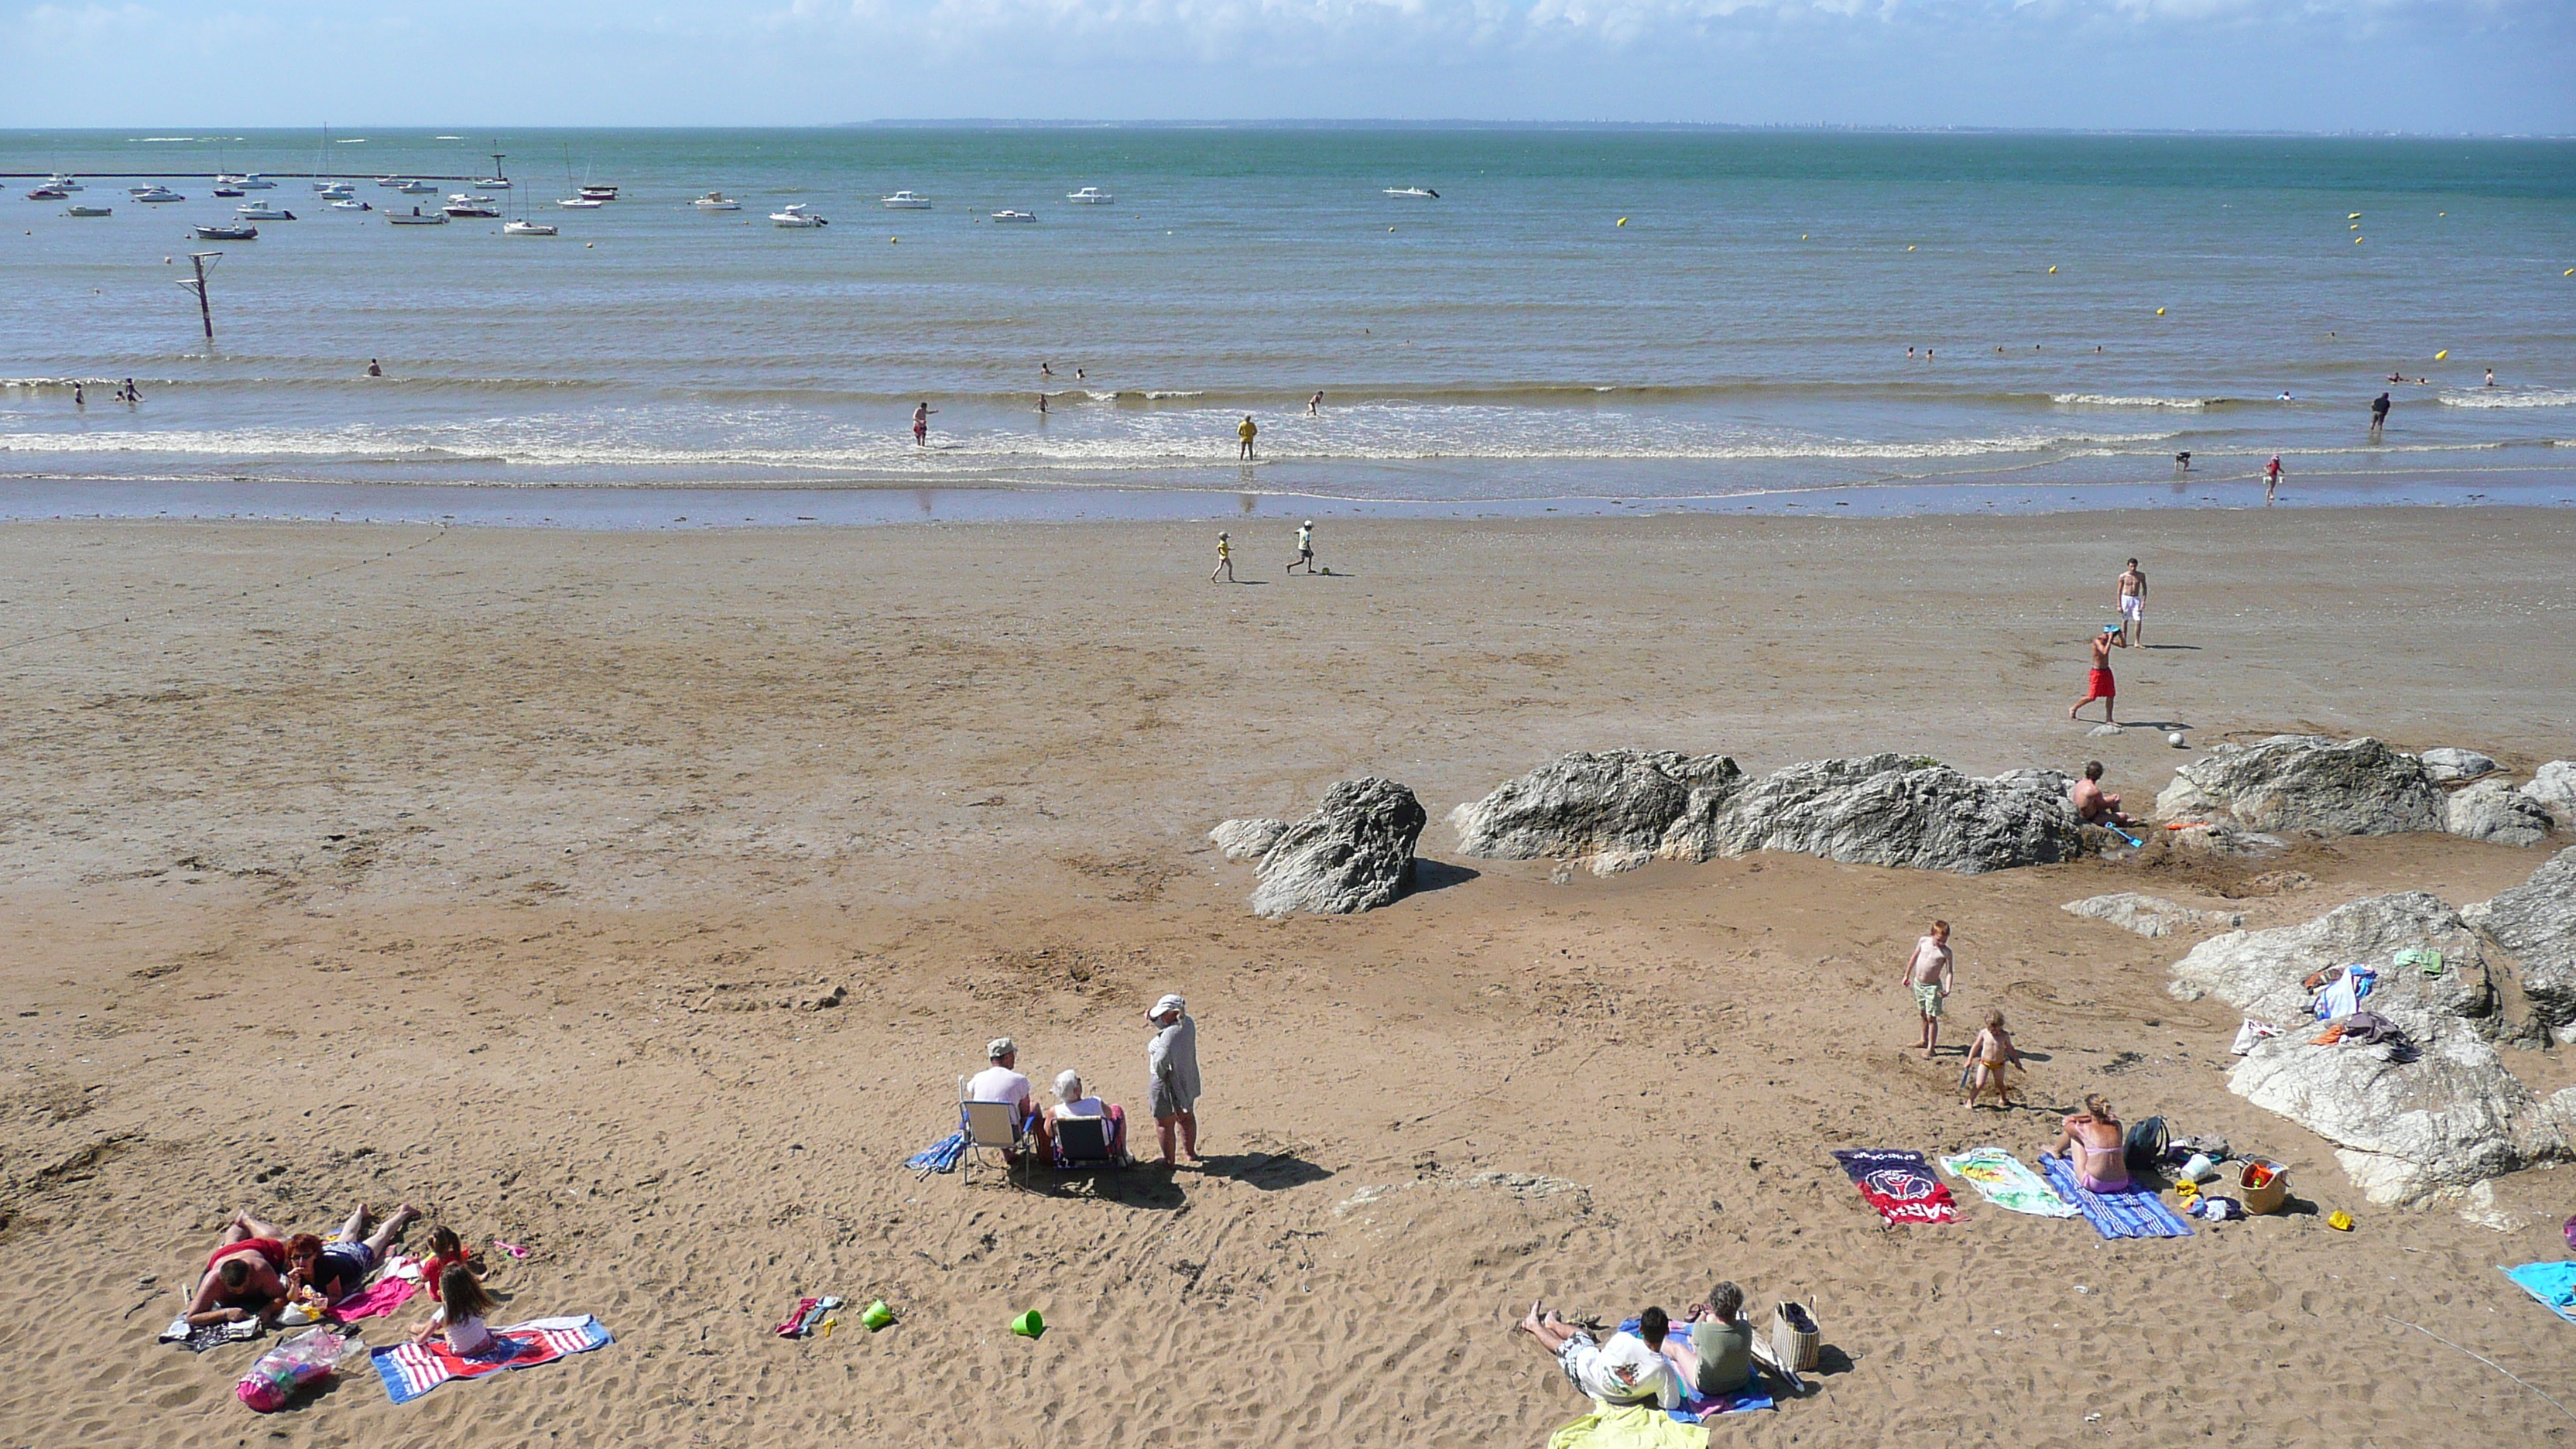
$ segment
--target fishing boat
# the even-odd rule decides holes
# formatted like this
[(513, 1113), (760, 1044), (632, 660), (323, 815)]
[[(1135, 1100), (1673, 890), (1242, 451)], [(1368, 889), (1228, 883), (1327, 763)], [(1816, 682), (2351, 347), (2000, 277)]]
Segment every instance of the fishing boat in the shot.
[(234, 184), (244, 190), (263, 190), (276, 189), (276, 183), (257, 173), (246, 173), (235, 178)]
[(256, 239), (259, 234), (256, 226), (247, 224), (199, 224), (193, 228), (193, 235), (200, 240), (242, 241)]
[(1439, 194), (1436, 190), (1419, 187), (1409, 187), (1397, 188), (1383, 188), (1383, 195), (1393, 198), (1414, 199), (1439, 199)]
[(296, 219), (292, 212), (276, 209), (264, 200), (246, 203), (235, 208), (237, 216), (247, 221), (290, 221)]
[(783, 228), (803, 229), (820, 227), (829, 225), (828, 220), (810, 212), (805, 204), (789, 204), (770, 214), (769, 218), (775, 226)]
[(186, 201), (187, 197), (164, 186), (156, 184), (151, 186), (135, 189), (130, 193), (134, 201), (153, 204), (180, 202)]
[(34, 201), (68, 200), (68, 192), (60, 188), (40, 185), (31, 189), (26, 194), (26, 199)]
[(66, 209), (66, 215), (74, 217), (104, 217), (112, 215), (112, 207), (96, 205), (73, 204)]
[(534, 236), (551, 237), (559, 234), (558, 229), (555, 225), (527, 219), (516, 219), (505, 222), (502, 234), (510, 236)]
[(612, 184), (598, 184), (584, 183), (578, 188), (578, 193), (582, 198), (601, 202), (616, 201), (619, 195), (619, 187)]
[(447, 216), (437, 211), (425, 212), (415, 205), (408, 215), (390, 212), (386, 214), (387, 220), (393, 225), (445, 225), (448, 220)]
[(246, 194), (242, 189), (235, 187), (218, 186), (213, 189), (211, 193), (214, 197), (222, 199), (233, 199), (242, 197)]
[(693, 207), (703, 212), (726, 212), (739, 211), (742, 205), (738, 199), (729, 198), (719, 191), (710, 191), (692, 202)]
[(997, 223), (1034, 223), (1036, 219), (1033, 213), (1016, 210), (1004, 210), (991, 214), (991, 220)]
[(888, 209), (932, 209), (932, 200), (907, 189), (881, 198), (881, 205)]
[(501, 213), (495, 207), (472, 200), (460, 201), (451, 198), (450, 203), (441, 209), (446, 217), (458, 219), (497, 219)]
[(1087, 186), (1066, 194), (1065, 198), (1067, 202), (1079, 204), (1109, 204), (1114, 202), (1114, 196), (1100, 191), (1097, 187)]
[(56, 171), (37, 184), (44, 187), (56, 189), (67, 192), (79, 192), (85, 189), (74, 177)]
[(371, 204), (351, 198), (332, 199), (328, 204), (330, 209), (340, 211), (373, 211)]

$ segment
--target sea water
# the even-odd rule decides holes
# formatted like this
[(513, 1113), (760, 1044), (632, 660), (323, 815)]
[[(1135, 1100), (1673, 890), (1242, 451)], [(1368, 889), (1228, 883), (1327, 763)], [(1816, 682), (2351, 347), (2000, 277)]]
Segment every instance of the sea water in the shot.
[[(619, 519), (1098, 515), (1290, 510), (1512, 512), (1848, 505), (1870, 508), (2248, 503), (2277, 451), (2294, 500), (2567, 502), (2576, 491), (2575, 144), (2567, 141), (1526, 129), (856, 127), (809, 130), (223, 133), (28, 132), (4, 136), (0, 270), (0, 513), (222, 511)], [(490, 172), (498, 150), (514, 187), (483, 193), (562, 229), (556, 238), (502, 236), (498, 220), (394, 228), (382, 211), (438, 201), (376, 186), (378, 175), (437, 176), (442, 195)], [(202, 174), (226, 168), (280, 178), (261, 198), (298, 214), (247, 242), (191, 242), (190, 226), (231, 216)], [(74, 218), (23, 191), (51, 170), (78, 171), (112, 218)], [(331, 212), (303, 174), (346, 175), (375, 212)], [(210, 251), (211, 345), (183, 280), (191, 251)], [(583, 180), (622, 188), (595, 211), (556, 207)], [(821, 230), (777, 229), (767, 214), (797, 202), (830, 220)], [(877, 199), (906, 187), (933, 198), (932, 211), (886, 211)], [(162, 178), (189, 200), (155, 207), (125, 194)], [(692, 207), (710, 189), (742, 200), (738, 213)], [(916, 403), (934, 409), (926, 448), (909, 431)], [(1261, 431), (1247, 464), (1235, 430), (1248, 413)], [(2373, 436), (2367, 405), (2391, 392), (2388, 426)], [(1110, 206), (1066, 202), (1083, 185), (1113, 194)], [(107, 396), (132, 376), (139, 407)]]

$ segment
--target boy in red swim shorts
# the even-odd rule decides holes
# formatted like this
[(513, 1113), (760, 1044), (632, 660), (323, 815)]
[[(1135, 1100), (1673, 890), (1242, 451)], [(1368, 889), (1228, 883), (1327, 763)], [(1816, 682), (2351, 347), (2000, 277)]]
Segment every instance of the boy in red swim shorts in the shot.
[(2099, 699), (2105, 703), (2105, 723), (2117, 723), (2114, 717), (2116, 686), (2108, 661), (2109, 649), (2130, 646), (2120, 625), (2107, 626), (2091, 640), (2091, 664), (2087, 695), (2069, 710), (2069, 719), (2075, 719), (2083, 706)]

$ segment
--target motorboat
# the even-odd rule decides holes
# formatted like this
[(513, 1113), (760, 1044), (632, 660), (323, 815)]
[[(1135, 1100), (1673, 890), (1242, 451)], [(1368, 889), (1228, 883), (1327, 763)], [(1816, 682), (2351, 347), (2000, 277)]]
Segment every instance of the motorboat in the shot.
[(237, 187), (218, 186), (210, 192), (214, 197), (222, 199), (235, 199), (243, 197), (246, 193), (241, 189)]
[(478, 179), (472, 184), (478, 188), (487, 189), (511, 189), (512, 183), (509, 179), (497, 175), (489, 178)]
[(553, 224), (524, 219), (506, 221), (502, 233), (509, 236), (542, 236), (549, 237), (559, 235), (558, 228)]
[(247, 177), (228, 173), (218, 173), (213, 179), (214, 185), (218, 188), (246, 189), (243, 184)]
[(769, 218), (775, 226), (783, 228), (815, 228), (829, 225), (827, 220), (810, 212), (805, 204), (789, 204), (770, 214)]
[(445, 225), (448, 220), (447, 216), (437, 211), (424, 212), (415, 206), (408, 215), (390, 212), (386, 213), (387, 220), (393, 225)]
[(393, 189), (408, 184), (408, 179), (396, 176), (385, 176), (377, 178), (376, 183), (380, 188)]
[(595, 209), (606, 204), (603, 200), (585, 196), (577, 196), (561, 199), (556, 203), (561, 209)]
[(407, 179), (400, 182), (394, 188), (398, 193), (408, 195), (427, 195), (436, 194), (436, 186), (424, 181)]
[(131, 191), (132, 198), (138, 202), (160, 204), (186, 201), (187, 197), (164, 186), (156, 184)]
[(238, 241), (256, 239), (259, 234), (256, 226), (247, 224), (199, 224), (192, 231), (197, 240), (211, 240)]
[(42, 180), (39, 186), (75, 193), (85, 190), (84, 186), (73, 177), (56, 171)]
[(244, 190), (265, 190), (276, 189), (276, 183), (257, 173), (246, 173), (234, 178), (233, 184)]
[(1113, 195), (1101, 192), (1097, 187), (1087, 186), (1065, 195), (1066, 202), (1081, 204), (1111, 204), (1116, 199)]
[(33, 201), (67, 200), (69, 193), (60, 188), (49, 186), (38, 186), (31, 189), (25, 194), (27, 199)]
[(330, 209), (340, 211), (373, 211), (371, 204), (351, 198), (334, 199), (328, 203)]
[(452, 202), (441, 209), (446, 217), (458, 219), (490, 219), (497, 218), (502, 214), (493, 206), (469, 202)]
[(355, 195), (355, 187), (349, 183), (336, 181), (324, 186), (320, 186), (316, 188), (318, 194), (324, 197), (335, 199), (351, 197)]
[(612, 184), (594, 184), (584, 183), (578, 189), (578, 194), (586, 199), (604, 202), (618, 200), (619, 187)]
[(932, 200), (907, 189), (881, 198), (881, 205), (888, 209), (932, 209)]
[(447, 194), (446, 202), (455, 205), (493, 205), (496, 198), (467, 192)]
[(66, 215), (74, 217), (104, 217), (112, 215), (112, 206), (73, 204), (66, 209)]
[(1397, 188), (1392, 187), (1382, 189), (1386, 197), (1409, 199), (1439, 199), (1439, 194), (1436, 190), (1419, 187), (1409, 187)]
[(997, 223), (1033, 223), (1037, 219), (1033, 213), (1015, 210), (1004, 210), (991, 214), (991, 220)]
[(724, 212), (739, 211), (742, 205), (738, 199), (729, 198), (719, 191), (711, 191), (696, 199), (691, 204), (698, 210), (708, 212)]
[(288, 221), (296, 219), (293, 212), (275, 209), (264, 199), (259, 201), (246, 203), (235, 208), (236, 215), (248, 221)]

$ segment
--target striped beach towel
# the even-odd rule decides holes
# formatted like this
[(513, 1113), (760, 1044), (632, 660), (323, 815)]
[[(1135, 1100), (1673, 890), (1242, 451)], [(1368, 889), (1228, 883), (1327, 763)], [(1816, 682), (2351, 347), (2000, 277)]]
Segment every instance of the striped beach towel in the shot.
[(2164, 1205), (2157, 1193), (2140, 1188), (2108, 1194), (2096, 1194), (2080, 1186), (2067, 1159), (2043, 1152), (2040, 1158), (2043, 1170), (2058, 1194), (2078, 1209), (2105, 1239), (2194, 1236), (2193, 1230)]
[(491, 1343), (471, 1356), (456, 1353), (440, 1338), (373, 1349), (369, 1357), (395, 1405), (411, 1402), (451, 1379), (479, 1377), (504, 1370), (550, 1364), (568, 1355), (590, 1351), (613, 1342), (610, 1333), (594, 1317), (586, 1316), (539, 1319), (494, 1330)]

